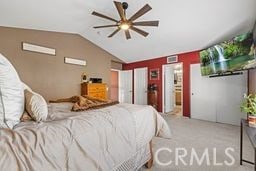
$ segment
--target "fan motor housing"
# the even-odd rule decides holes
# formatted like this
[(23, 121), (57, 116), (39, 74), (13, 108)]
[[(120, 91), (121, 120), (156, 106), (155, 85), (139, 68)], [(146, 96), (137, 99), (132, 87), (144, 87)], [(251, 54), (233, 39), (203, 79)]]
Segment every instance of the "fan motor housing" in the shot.
[(128, 9), (128, 3), (127, 2), (123, 2), (122, 5), (122, 6), (124, 10)]

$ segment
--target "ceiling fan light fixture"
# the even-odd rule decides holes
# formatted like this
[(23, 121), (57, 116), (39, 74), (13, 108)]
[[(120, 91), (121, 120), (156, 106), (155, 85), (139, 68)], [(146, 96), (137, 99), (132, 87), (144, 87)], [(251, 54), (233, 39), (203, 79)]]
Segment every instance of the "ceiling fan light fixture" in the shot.
[(114, 0), (114, 4), (116, 8), (119, 15), (120, 19), (113, 19), (113, 18), (97, 12), (93, 11), (92, 14), (92, 15), (109, 20), (115, 22), (115, 24), (105, 25), (92, 27), (96, 29), (103, 28), (117, 27), (115, 31), (107, 37), (112, 37), (121, 30), (123, 30), (125, 34), (127, 40), (132, 38), (131, 37), (130, 30), (131, 30), (145, 37), (147, 37), (149, 33), (141, 29), (137, 28), (139, 26), (149, 26), (156, 27), (159, 25), (159, 21), (155, 20), (156, 21), (134, 21), (136, 20), (148, 12), (153, 8), (147, 4), (145, 5), (139, 10), (135, 13), (129, 18), (126, 17), (126, 11), (128, 7), (128, 3), (126, 2), (119, 2), (115, 0)]
[(131, 27), (130, 26), (128, 23), (122, 23), (120, 26), (121, 29), (123, 30), (127, 30)]

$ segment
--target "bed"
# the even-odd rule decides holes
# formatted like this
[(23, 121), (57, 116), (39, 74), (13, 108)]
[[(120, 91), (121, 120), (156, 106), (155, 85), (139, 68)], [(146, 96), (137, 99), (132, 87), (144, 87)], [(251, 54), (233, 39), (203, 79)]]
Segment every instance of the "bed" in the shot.
[(170, 138), (170, 131), (168, 125), (153, 107), (148, 106), (125, 104), (119, 104), (103, 108), (80, 112), (71, 112), (72, 103), (57, 103), (48, 105), (49, 114), (46, 122), (26, 122), (16, 125), (13, 130), (9, 129), (0, 129), (0, 166), (1, 170), (45, 170), (82, 170), (95, 171), (93, 170), (106, 171), (115, 170), (120, 171), (137, 170), (149, 161), (152, 161), (152, 152), (150, 148), (150, 142), (154, 136), (165, 138)]

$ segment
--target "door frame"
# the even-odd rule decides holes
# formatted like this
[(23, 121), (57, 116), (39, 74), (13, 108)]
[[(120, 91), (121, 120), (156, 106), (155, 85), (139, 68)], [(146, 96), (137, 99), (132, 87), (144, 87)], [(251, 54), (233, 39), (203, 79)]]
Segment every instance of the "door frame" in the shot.
[(182, 105), (181, 112), (183, 117), (183, 109), (184, 105), (183, 98), (183, 83), (184, 73), (183, 62), (178, 62), (176, 63), (166, 64), (162, 65), (162, 112), (165, 113), (165, 67), (168, 66), (174, 66), (178, 64), (181, 64), (182, 68), (182, 77), (181, 86), (182, 84), (181, 93), (181, 99)]

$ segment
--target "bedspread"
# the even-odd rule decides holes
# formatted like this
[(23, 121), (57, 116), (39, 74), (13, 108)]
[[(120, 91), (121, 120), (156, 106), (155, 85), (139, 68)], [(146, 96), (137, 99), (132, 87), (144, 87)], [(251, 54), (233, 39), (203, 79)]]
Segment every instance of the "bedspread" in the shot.
[(0, 129), (0, 170), (72, 170), (76, 171), (81, 170), (102, 170), (106, 171), (115, 170), (124, 162), (130, 159), (136, 152), (140, 148), (151, 140), (153, 136), (159, 136), (165, 138), (170, 138), (170, 132), (168, 126), (162, 117), (150, 106), (145, 106), (125, 104), (120, 104), (100, 109), (81, 112), (71, 112), (72, 103), (62, 103), (58, 104), (49, 104), (49, 115), (46, 122), (37, 123), (33, 122), (21, 123), (12, 130), (8, 129)]

